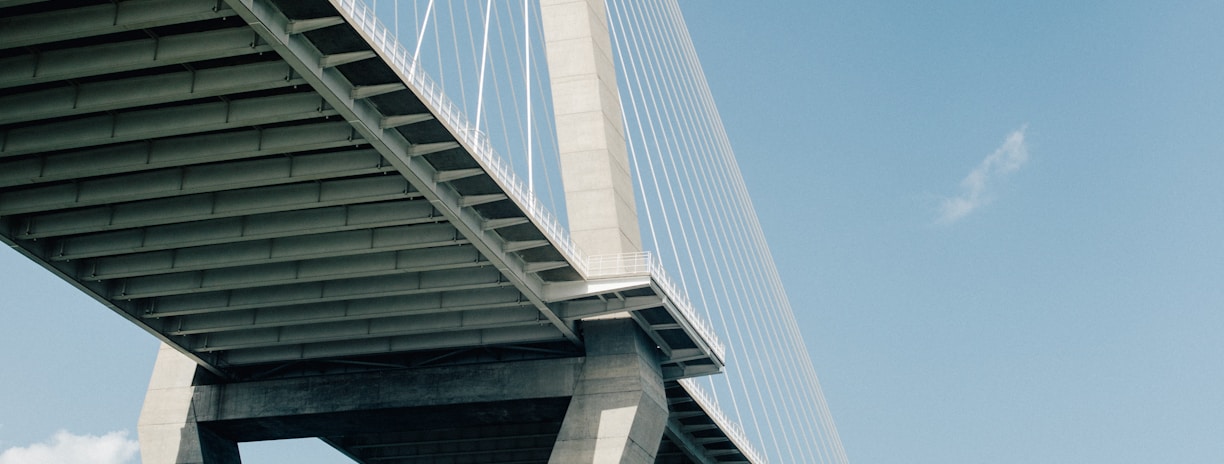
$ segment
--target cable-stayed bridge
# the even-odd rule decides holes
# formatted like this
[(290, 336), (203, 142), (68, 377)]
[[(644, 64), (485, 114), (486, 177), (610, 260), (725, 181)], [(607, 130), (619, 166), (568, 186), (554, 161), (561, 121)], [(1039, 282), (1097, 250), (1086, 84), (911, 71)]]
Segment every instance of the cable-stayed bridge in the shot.
[(236, 442), (318, 436), (358, 462), (844, 462), (846, 458), (675, 3), (586, 2), (390, 2), (256, 0), (0, 1), (0, 236), (5, 242), (164, 342), (139, 426), (144, 462), (239, 462)]

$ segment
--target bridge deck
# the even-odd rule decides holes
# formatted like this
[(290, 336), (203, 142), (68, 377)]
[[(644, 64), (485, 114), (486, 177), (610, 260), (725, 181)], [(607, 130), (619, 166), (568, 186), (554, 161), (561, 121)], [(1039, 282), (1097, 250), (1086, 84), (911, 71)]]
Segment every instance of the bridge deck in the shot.
[[(678, 379), (720, 371), (721, 350), (666, 279), (638, 257), (615, 258), (595, 267), (570, 245), (452, 108), (421, 75), (409, 74), (402, 60), (347, 2), (249, 0), (160, 0), (49, 2), (19, 0), (0, 3), (0, 239), (218, 375), (231, 381), (340, 372), (582, 355), (581, 318), (628, 311), (659, 346), (675, 405), (698, 404)], [(747, 460), (708, 411), (709, 404), (695, 409), (677, 406), (664, 448), (659, 462)], [(380, 445), (329, 439), (358, 459)]]

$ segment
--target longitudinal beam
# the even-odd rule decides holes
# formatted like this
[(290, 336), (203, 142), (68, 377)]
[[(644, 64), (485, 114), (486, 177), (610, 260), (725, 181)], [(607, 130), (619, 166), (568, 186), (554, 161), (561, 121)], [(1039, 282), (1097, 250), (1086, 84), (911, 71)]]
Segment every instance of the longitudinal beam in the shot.
[[(424, 294), (511, 286), (494, 267), (482, 267), (473, 269), (446, 270), (322, 282), (315, 282), (205, 293), (161, 297), (135, 301), (131, 304), (144, 308), (143, 313), (145, 317), (159, 317), (318, 303), (380, 297)], [(123, 294), (116, 294), (116, 299), (122, 299)]]
[(94, 257), (147, 252), (257, 240), (348, 231), (377, 227), (432, 223), (441, 221), (442, 217), (427, 200), (412, 200), (357, 204), (205, 220), (182, 224), (174, 224), (66, 237), (55, 241), (48, 247), (50, 259), (54, 261), (68, 261)]
[(317, 343), (297, 344), (226, 351), (219, 357), (229, 365), (238, 365), (264, 363), (298, 359), (314, 359), (443, 349), (559, 341), (565, 339), (555, 327), (537, 323), (522, 326), (394, 336)]
[(188, 335), (218, 332), (334, 322), (346, 320), (380, 318), (400, 315), (424, 315), (447, 311), (469, 311), (474, 310), (525, 307), (533, 306), (517, 289), (498, 287), (482, 289), (350, 300), (283, 307), (274, 307), (166, 317), (160, 319), (163, 332), (172, 335)]
[(4, 157), (161, 137), (238, 128), (249, 126), (324, 117), (337, 114), (317, 94), (310, 92), (294, 94), (221, 101), (165, 108), (134, 110), (15, 128), (1, 133), (0, 157)]
[(473, 268), (488, 265), (470, 245), (386, 252), (356, 256), (347, 256), (196, 271), (122, 279), (114, 284), (115, 291), (110, 297), (117, 299), (133, 299), (263, 287), (268, 286), (395, 275), (449, 269)]
[(435, 335), (439, 333), (538, 325), (540, 314), (534, 307), (490, 310), (449, 311), (425, 315), (398, 316), (375, 319), (351, 320), (324, 323), (216, 333), (188, 337), (188, 348), (200, 352), (211, 352), (242, 349), (271, 347), (280, 345), (337, 341), (354, 341), (362, 339), (411, 335)]
[(45, 82), (74, 79), (83, 77), (200, 61), (267, 52), (273, 50), (247, 27), (225, 29), (81, 47), (0, 58), (0, 89)]
[(421, 196), (403, 178), (390, 176), (333, 180), (302, 184), (295, 184), (193, 195), (87, 208), (72, 211), (52, 213), (22, 218), (14, 235), (20, 239), (33, 239), (119, 229), (135, 228), (263, 213), (306, 209), (345, 204), (414, 198)]
[(101, 280), (209, 269), (225, 266), (244, 266), (333, 257), (465, 244), (466, 240), (451, 226), (445, 223), (375, 228), (210, 245), (107, 257), (96, 258), (83, 265), (83, 279)]
[(228, 132), (165, 138), (109, 145), (103, 147), (0, 160), (0, 187), (49, 182), (215, 162), (278, 154), (359, 145), (362, 141), (345, 122), (324, 122), (263, 129), (245, 129)]
[(272, 61), (236, 66), (191, 70), (154, 75), (76, 84), (0, 96), (0, 125), (122, 109), (230, 94), (287, 87), (306, 83), (299, 77), (295, 77), (291, 68), (283, 62)]
[(0, 215), (24, 214), (64, 209), (221, 191), (372, 174), (393, 171), (376, 151), (368, 149), (333, 153), (323, 153), (184, 167), (101, 178), (86, 179), (77, 182), (22, 189), (16, 189), (0, 193)]
[(234, 12), (228, 8), (220, 9), (225, 4), (212, 0), (131, 0), (0, 19), (0, 42), (13, 48), (139, 29), (232, 16)]

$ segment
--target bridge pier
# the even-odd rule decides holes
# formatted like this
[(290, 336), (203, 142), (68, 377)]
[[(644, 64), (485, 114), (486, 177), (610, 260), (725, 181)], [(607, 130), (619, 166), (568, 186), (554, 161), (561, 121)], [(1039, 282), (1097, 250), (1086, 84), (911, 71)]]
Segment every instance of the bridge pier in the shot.
[[(584, 323), (587, 357), (373, 371), (227, 383), (221, 382), (166, 344), (159, 353), (138, 426), (144, 464), (240, 464), (238, 442), (311, 437), (320, 437), (342, 450), (372, 453), (355, 458), (383, 458), (392, 453), (423, 457), (429, 453), (446, 454), (434, 444), (444, 442), (486, 447), (489, 453), (529, 453), (521, 458), (560, 463), (653, 463), (668, 421), (668, 406), (655, 347), (630, 318), (589, 321)], [(378, 444), (388, 442), (400, 443), (394, 450)], [(535, 440), (537, 445), (524, 447), (523, 440)]]
[(237, 442), (223, 437), (200, 425), (193, 400), (198, 390), (197, 383), (198, 364), (167, 344), (162, 344), (157, 357), (142, 410), (138, 422), (138, 432), (142, 463), (206, 464), (236, 464), (241, 462)]
[(667, 401), (655, 348), (629, 318), (586, 321), (584, 326), (587, 356), (549, 462), (553, 464), (578, 463), (653, 463), (668, 419)]

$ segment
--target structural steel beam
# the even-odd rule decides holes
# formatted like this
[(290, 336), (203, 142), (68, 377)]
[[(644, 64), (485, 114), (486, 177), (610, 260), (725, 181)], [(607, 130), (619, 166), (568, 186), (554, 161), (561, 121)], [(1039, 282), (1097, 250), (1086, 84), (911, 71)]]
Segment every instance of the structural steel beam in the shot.
[(0, 58), (0, 89), (53, 81), (74, 79), (83, 77), (200, 61), (267, 52), (273, 50), (248, 28), (238, 27), (195, 33), (191, 33), (58, 50), (53, 50), (9, 57)]
[(5, 8), (22, 5), (37, 3), (45, 2), (50, 0), (0, 0), (0, 8)]
[(313, 91), (293, 94), (220, 101), (191, 105), (152, 109), (140, 109), (9, 129), (2, 134), (3, 142), (0, 146), (0, 157), (4, 157), (161, 137), (239, 128), (250, 126), (332, 116), (337, 113)]
[(465, 244), (466, 240), (449, 224), (426, 224), (422, 225), (385, 227), (219, 244), (98, 258), (90, 260), (82, 266), (83, 272), (78, 278), (88, 280), (104, 280), (226, 267), (232, 267), (393, 251)]
[(340, 53), (329, 55), (324, 55), (319, 57), (319, 66), (323, 68), (329, 68), (374, 58), (377, 56), (373, 51), (365, 50), (360, 51)]
[[(379, 129), (389, 129), (418, 123), (435, 119), (433, 114), (423, 113), (421, 114), (393, 115), (389, 116), (385, 116), (380, 119), (379, 124)], [(449, 148), (458, 148), (457, 144)], [(355, 87), (354, 92), (358, 91)]]
[(485, 329), (502, 329), (519, 326), (539, 326), (539, 312), (533, 308), (523, 308), (501, 308), (494, 310), (449, 311), (423, 315), (392, 316), (373, 319), (369, 318), (303, 325), (290, 325), (260, 329), (220, 332), (188, 337), (187, 347), (195, 351), (210, 352), (336, 341), (358, 341), (362, 339), (414, 335), (434, 335), (444, 333)]
[(441, 216), (429, 202), (422, 200), (412, 200), (338, 206), (199, 221), (185, 224), (175, 224), (67, 237), (55, 240), (49, 248), (49, 260), (66, 261), (86, 258), (257, 240), (347, 231), (379, 227), (441, 222)]
[(230, 94), (280, 88), (304, 84), (305, 80), (294, 76), (292, 68), (279, 60), (262, 63), (184, 71), (103, 81), (89, 82), (0, 96), (0, 124), (6, 124), (116, 110), (131, 107), (146, 106)]
[(337, 16), (325, 17), (290, 21), (285, 30), (286, 34), (299, 34), (337, 25), (344, 24), (344, 18)]
[(123, 293), (111, 296), (122, 299), (134, 299), (262, 287), (276, 285), (289, 285), (343, 279), (374, 277), (450, 269), (477, 267), (488, 265), (470, 244), (445, 247), (375, 253), (367, 255), (347, 256), (194, 271), (122, 279), (114, 284)]
[[(513, 286), (504, 280), (496, 269), (489, 267), (471, 269), (435, 271), (320, 282), (274, 286), (152, 298), (138, 301), (138, 306), (145, 306), (144, 315), (151, 318), (179, 315), (341, 301), (345, 300), (421, 294)], [(116, 289), (115, 300), (125, 299), (121, 289)]]
[(14, 215), (99, 205), (268, 186), (381, 173), (393, 171), (376, 151), (367, 149), (332, 153), (321, 153), (215, 164), (199, 165), (99, 178), (91, 178), (74, 182), (0, 192), (0, 215)]
[(415, 198), (420, 196), (404, 179), (390, 176), (351, 179), (329, 180), (314, 183), (294, 184), (192, 195), (86, 208), (79, 210), (24, 217), (17, 226), (16, 237), (22, 239), (33, 239), (110, 230), (144, 227), (256, 214), (307, 209), (346, 204)]
[(0, 43), (13, 48), (101, 35), (130, 30), (146, 29), (160, 26), (233, 16), (234, 12), (228, 8), (219, 9), (220, 4), (214, 0), (131, 0), (0, 19)]
[(363, 142), (345, 122), (324, 122), (320, 123), (261, 129), (248, 129), (226, 132), (163, 138), (146, 141), (132, 142), (87, 149), (0, 160), (0, 187), (57, 181), (208, 163), (254, 157), (358, 145)]
[(537, 323), (518, 327), (496, 328), (430, 334), (397, 336), (319, 343), (280, 346), (276, 347), (226, 351), (220, 358), (230, 365), (254, 364), (297, 359), (301, 360), (431, 350), (563, 341), (565, 337), (555, 327)]
[(407, 86), (399, 82), (382, 84), (372, 85), (363, 85), (355, 86), (350, 93), (350, 98), (355, 99), (362, 99), (399, 91), (407, 90)]
[(467, 311), (485, 309), (531, 307), (531, 303), (525, 300), (519, 291), (512, 288), (490, 288), (452, 292), (441, 292), (419, 295), (359, 299), (286, 307), (263, 308), (161, 318), (163, 331), (171, 335), (188, 335), (227, 331), (267, 328), (394, 316), (421, 315), (450, 311)]

